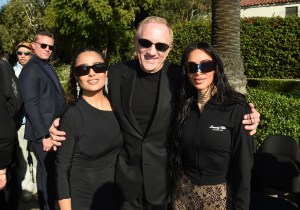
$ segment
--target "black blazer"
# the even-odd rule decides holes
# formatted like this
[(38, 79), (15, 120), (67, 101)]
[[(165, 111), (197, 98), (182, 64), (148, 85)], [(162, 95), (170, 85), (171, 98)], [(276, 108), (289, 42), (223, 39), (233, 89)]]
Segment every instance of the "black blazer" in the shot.
[[(4, 93), (1, 84), (0, 87), (0, 169), (3, 169), (7, 167), (13, 161), (13, 157), (16, 138), (16, 131), (14, 123), (12, 118), (8, 110), (7, 105), (6, 97)], [(2, 79), (0, 73), (0, 80)]]
[(136, 76), (139, 65), (138, 60), (128, 62), (115, 65), (110, 68), (108, 73), (109, 93), (112, 105), (120, 124), (124, 139), (124, 146), (119, 155), (116, 168), (116, 185), (123, 199), (129, 201), (136, 199), (143, 189), (148, 202), (156, 205), (166, 203), (168, 198), (166, 191), (166, 143), (173, 107), (175, 100), (173, 92), (177, 86), (176, 84), (179, 73), (179, 66), (166, 62), (163, 67), (160, 78), (158, 102), (155, 115), (146, 136), (142, 132), (131, 109), (131, 104), (133, 92), (135, 85)]
[[(41, 138), (49, 133), (49, 129), (54, 119), (61, 115), (64, 110), (64, 103), (63, 90), (55, 73), (52, 76), (47, 68), (50, 68), (49, 64), (45, 61), (34, 55), (27, 63), (23, 68), (19, 77), (20, 89), (25, 108), (26, 115), (25, 138), (31, 141), (36, 141), (41, 140)], [(58, 83), (54, 82), (57, 78)]]

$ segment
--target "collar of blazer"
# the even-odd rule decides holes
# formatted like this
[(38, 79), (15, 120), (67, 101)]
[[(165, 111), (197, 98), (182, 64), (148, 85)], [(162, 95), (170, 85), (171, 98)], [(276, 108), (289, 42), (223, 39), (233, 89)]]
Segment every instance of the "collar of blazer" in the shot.
[[(44, 71), (48, 78), (53, 82), (55, 86), (57, 91), (58, 91), (60, 95), (63, 95), (63, 91), (62, 87), (60, 83), (60, 81), (53, 68), (51, 64), (49, 63), (50, 59), (46, 60), (39, 57), (35, 55), (33, 55), (31, 59), (37, 63), (37, 65), (41, 66), (41, 70)], [(53, 72), (50, 72), (51, 71)]]

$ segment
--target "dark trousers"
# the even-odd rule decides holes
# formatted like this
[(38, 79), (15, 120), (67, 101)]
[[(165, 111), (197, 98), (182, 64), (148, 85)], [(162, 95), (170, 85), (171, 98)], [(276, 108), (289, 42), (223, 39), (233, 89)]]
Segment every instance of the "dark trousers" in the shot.
[(55, 178), (54, 171), (54, 163), (55, 153), (53, 152), (44, 152), (43, 150), (43, 146), (41, 142), (31, 142), (32, 146), (33, 146), (34, 152), (37, 158), (37, 171), (36, 175), (39, 203), (39, 207), (40, 205), (41, 210), (54, 210), (58, 209), (58, 206), (55, 197), (55, 186), (54, 182)]
[(14, 162), (7, 170), (7, 182), (6, 187), (2, 190), (0, 192), (0, 210), (18, 210), (19, 202), (18, 204), (18, 199), (19, 193), (21, 188), (17, 180), (16, 168), (16, 164)]

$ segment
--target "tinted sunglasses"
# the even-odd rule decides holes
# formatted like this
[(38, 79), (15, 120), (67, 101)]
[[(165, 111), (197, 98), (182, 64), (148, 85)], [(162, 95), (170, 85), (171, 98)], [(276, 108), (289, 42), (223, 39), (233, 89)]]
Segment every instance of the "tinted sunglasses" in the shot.
[(74, 74), (77, 76), (81, 76), (88, 75), (90, 71), (90, 69), (94, 69), (92, 70), (96, 73), (105, 73), (107, 69), (106, 64), (104, 63), (95, 63), (95, 64), (91, 66), (83, 65), (78, 66), (74, 67)]
[(22, 55), (23, 53), (26, 57), (27, 56), (31, 55), (31, 52), (27, 51), (28, 52), (17, 51), (16, 54), (18, 55)]
[(49, 48), (49, 50), (53, 51), (54, 50), (54, 46), (53, 45), (46, 45), (48, 44), (43, 43), (35, 42), (40, 45), (42, 49), (46, 49), (47, 47), (48, 46)]
[(194, 73), (198, 72), (205, 73), (213, 71), (215, 68), (215, 62), (213, 61), (206, 61), (204, 62), (203, 62), (199, 64), (197, 64), (193, 62), (187, 62), (187, 72), (190, 73)]
[(149, 48), (153, 45), (154, 45), (157, 51), (164, 52), (170, 47), (168, 44), (162, 43), (153, 43), (150, 41), (146, 39), (138, 39), (138, 41), (139, 45), (145, 48)]

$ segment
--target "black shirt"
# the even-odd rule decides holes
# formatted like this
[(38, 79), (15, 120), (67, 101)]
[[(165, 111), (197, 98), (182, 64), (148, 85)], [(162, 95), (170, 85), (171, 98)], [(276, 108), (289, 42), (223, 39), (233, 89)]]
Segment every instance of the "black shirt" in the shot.
[(157, 104), (159, 85), (160, 78), (160, 74), (161, 70), (155, 73), (147, 73), (139, 69), (137, 72), (137, 74), (134, 91), (132, 99), (132, 110), (135, 117), (143, 133), (146, 134), (150, 124), (153, 119), (155, 112)]

